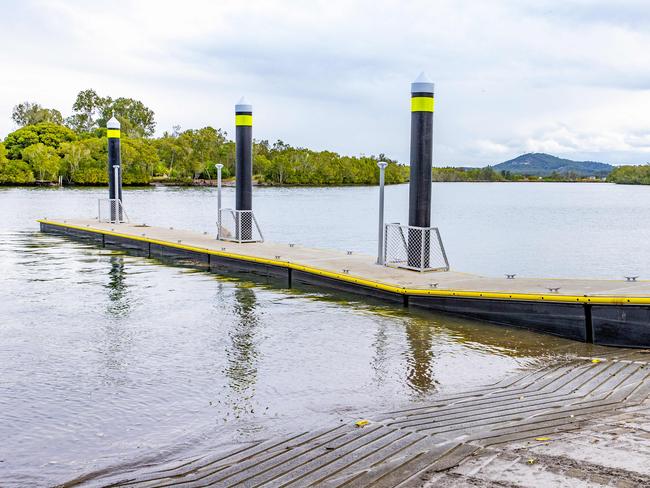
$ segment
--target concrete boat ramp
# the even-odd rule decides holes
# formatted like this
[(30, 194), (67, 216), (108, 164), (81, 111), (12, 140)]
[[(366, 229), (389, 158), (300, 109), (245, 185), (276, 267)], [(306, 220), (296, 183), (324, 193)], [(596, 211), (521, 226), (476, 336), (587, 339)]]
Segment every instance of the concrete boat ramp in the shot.
[(415, 306), (533, 330), (596, 344), (635, 347), (650, 347), (650, 281), (602, 280), (546, 278), (490, 278), (452, 271), (420, 273), (404, 269), (376, 265), (374, 257), (351, 252), (308, 248), (290, 243), (240, 243), (219, 241), (210, 235), (184, 230), (125, 223), (102, 223), (95, 220), (56, 220), (44, 219), (39, 221), (42, 231), (90, 240), (102, 246), (131, 250), (152, 257), (179, 259), (215, 272), (248, 272), (285, 281), (288, 287), (302, 283), (393, 301), (405, 306)]
[[(499, 383), (463, 393), (440, 397), (427, 404), (416, 404), (402, 410), (379, 414), (314, 431), (294, 433), (285, 437), (247, 443), (228, 450), (190, 459), (178, 459), (155, 467), (134, 465), (127, 469), (106, 470), (64, 483), (66, 487), (83, 485), (119, 487), (252, 487), (317, 486), (321, 487), (466, 486), (570, 486), (597, 473), (610, 486), (650, 486), (650, 472), (645, 474), (650, 438), (628, 435), (625, 441), (601, 446), (600, 459), (593, 456), (584, 473), (574, 467), (557, 474), (551, 464), (572, 464), (561, 448), (579, 436), (594, 435), (599, 427), (623, 416), (627, 426), (650, 421), (650, 354), (645, 351), (618, 351), (598, 358), (575, 358), (505, 379)], [(489, 471), (482, 480), (477, 474), (491, 462), (497, 464), (514, 455), (523, 472), (511, 475), (501, 472), (501, 478), (510, 479), (505, 483), (491, 482)], [(615, 460), (615, 456), (637, 460), (637, 470), (608, 467)], [(603, 448), (611, 459), (603, 458)], [(554, 457), (547, 452), (557, 450)], [(539, 469), (548, 463), (548, 470)]]

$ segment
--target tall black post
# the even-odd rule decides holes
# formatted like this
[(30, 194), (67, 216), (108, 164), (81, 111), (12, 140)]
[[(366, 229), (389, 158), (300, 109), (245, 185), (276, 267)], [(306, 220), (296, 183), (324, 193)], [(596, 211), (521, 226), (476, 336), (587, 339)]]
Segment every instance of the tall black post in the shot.
[(108, 153), (108, 168), (109, 192), (111, 221), (118, 222), (122, 221), (122, 210), (121, 206), (122, 198), (122, 184), (121, 161), (120, 138), (120, 122), (113, 116), (107, 123)]
[[(236, 200), (235, 204), (236, 210), (252, 210), (252, 105), (248, 103), (243, 96), (235, 106), (236, 116), (236, 135), (235, 139), (236, 143)], [(237, 214), (240, 221), (241, 235), (236, 237), (242, 240), (251, 240), (253, 223), (252, 214), (248, 213), (246, 214)]]
[[(410, 161), (409, 214), (409, 226), (430, 228), (431, 204), (432, 166), (433, 135), (434, 84), (422, 73), (411, 85), (411, 136)], [(430, 235), (429, 231), (410, 230), (408, 242), (409, 265), (420, 268), (429, 266), (429, 257)]]

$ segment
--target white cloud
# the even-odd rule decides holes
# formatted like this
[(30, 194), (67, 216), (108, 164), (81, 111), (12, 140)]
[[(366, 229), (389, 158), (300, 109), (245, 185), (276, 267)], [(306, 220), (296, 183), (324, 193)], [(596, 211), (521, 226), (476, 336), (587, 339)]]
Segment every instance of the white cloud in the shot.
[(255, 137), (284, 140), (293, 144), (354, 154), (384, 153), (408, 162), (409, 126), (408, 100), (409, 82), (424, 68), (436, 82), (436, 164), (471, 164), (495, 163), (531, 149), (571, 157), (593, 157), (612, 162), (646, 162), (648, 152), (650, 97), (650, 68), (646, 55), (650, 47), (650, 10), (643, 1), (602, 2), (570, 1), (541, 1), (526, 5), (513, 1), (310, 1), (129, 1), (101, 2), (54, 0), (4, 2), (0, 28), (1, 42), (0, 136), (13, 129), (9, 116), (13, 105), (27, 99), (68, 112), (78, 90), (92, 87), (102, 94), (140, 98), (156, 112), (160, 132), (178, 123), (187, 128), (210, 124), (231, 130), (233, 103), (244, 93), (255, 103)]

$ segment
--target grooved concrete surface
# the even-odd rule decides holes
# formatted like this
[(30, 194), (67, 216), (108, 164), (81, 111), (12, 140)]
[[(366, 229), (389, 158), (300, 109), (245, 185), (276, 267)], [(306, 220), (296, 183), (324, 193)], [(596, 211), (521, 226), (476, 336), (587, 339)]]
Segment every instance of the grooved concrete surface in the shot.
[[(650, 367), (648, 351), (618, 351), (607, 357), (575, 359), (510, 378), (484, 388), (439, 398), (431, 403), (368, 417), (369, 423), (362, 427), (346, 424), (243, 445), (229, 452), (212, 453), (197, 459), (176, 460), (166, 465), (96, 478), (92, 482), (101, 486), (160, 487), (194, 487), (367, 486), (382, 487), (405, 486), (547, 486), (577, 486), (650, 486), (650, 469), (647, 462), (650, 445)], [(633, 484), (620, 484), (619, 479)]]
[(605, 487), (633, 488), (650, 486), (650, 403), (642, 406), (627, 408), (622, 413), (601, 419), (594, 419), (585, 424), (580, 430), (555, 434), (546, 441), (525, 440), (486, 448), (465, 459), (458, 466), (444, 472), (430, 473), (422, 477), (422, 486), (427, 488), (494, 487)]
[[(267, 242), (242, 244), (218, 241), (212, 236), (185, 230), (128, 224), (101, 223), (96, 220), (47, 220), (47, 223), (73, 225), (84, 228), (116, 232), (138, 238), (143, 237), (216, 251), (222, 251), (261, 258), (283, 261), (337, 273), (345, 273), (351, 276), (401, 288), (408, 288), (430, 290), (435, 285), (436, 289), (483, 292), (549, 294), (587, 296), (650, 297), (650, 281), (627, 282), (623, 276), (618, 280), (603, 280), (548, 278), (491, 278), (453, 271), (421, 273), (375, 265), (376, 257), (359, 254), (347, 255), (345, 251), (307, 248), (302, 246)], [(558, 292), (549, 292), (549, 288), (559, 288)]]

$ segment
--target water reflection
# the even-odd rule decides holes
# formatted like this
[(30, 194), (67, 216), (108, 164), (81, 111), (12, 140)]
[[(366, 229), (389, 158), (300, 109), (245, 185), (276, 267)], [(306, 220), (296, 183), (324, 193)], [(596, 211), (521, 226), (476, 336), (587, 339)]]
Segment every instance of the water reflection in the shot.
[(434, 357), (432, 348), (435, 330), (432, 324), (417, 320), (408, 320), (405, 325), (405, 330), (408, 347), (408, 351), (406, 351), (407, 367), (407, 384), (419, 395), (424, 395), (433, 392), (438, 382), (435, 380), (432, 369), (432, 362)]
[(371, 361), (371, 366), (373, 373), (373, 381), (378, 385), (384, 384), (387, 378), (389, 371), (389, 355), (388, 357), (389, 340), (387, 332), (387, 324), (384, 320), (380, 320), (377, 325), (372, 346), (375, 352)]
[(228, 334), (230, 341), (226, 348), (227, 365), (224, 372), (228, 380), (228, 384), (231, 394), (228, 399), (233, 412), (237, 418), (244, 414), (254, 413), (252, 399), (255, 393), (255, 387), (257, 379), (257, 365), (258, 351), (256, 345), (256, 336), (259, 326), (259, 319), (257, 315), (257, 302), (254, 290), (244, 283), (236, 287), (234, 291), (234, 303), (232, 309), (236, 318)]
[(123, 255), (111, 255), (110, 260), (109, 281), (106, 287), (108, 291), (109, 302), (107, 308), (108, 315), (119, 317), (127, 317), (130, 311), (130, 303), (127, 294), (127, 286), (125, 282), (125, 264)]
[(114, 254), (109, 257), (110, 266), (108, 274), (109, 280), (105, 286), (108, 292), (107, 314), (111, 320), (106, 321), (101, 329), (103, 336), (102, 340), (98, 343), (101, 356), (101, 362), (100, 373), (104, 381), (115, 384), (121, 384), (126, 382), (126, 372), (133, 341), (133, 333), (129, 326), (129, 322), (123, 319), (128, 317), (131, 307), (126, 280), (124, 255)]

